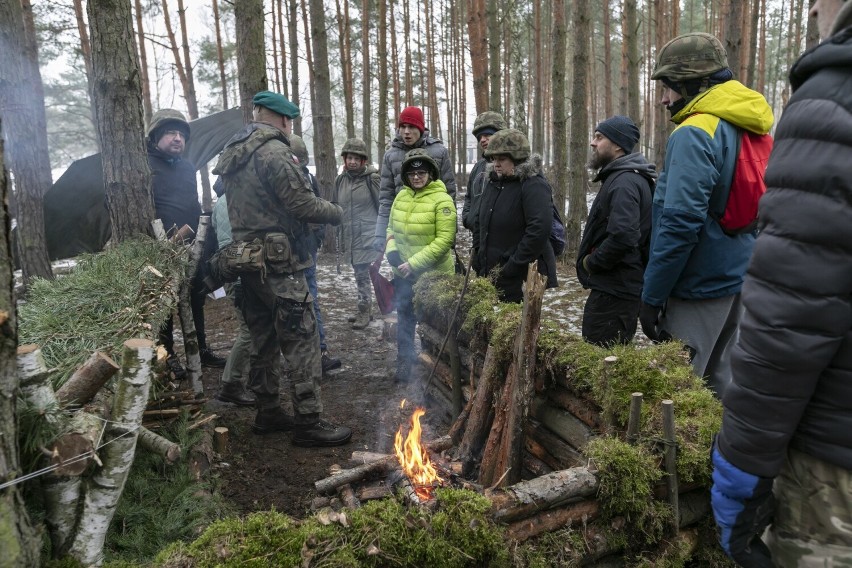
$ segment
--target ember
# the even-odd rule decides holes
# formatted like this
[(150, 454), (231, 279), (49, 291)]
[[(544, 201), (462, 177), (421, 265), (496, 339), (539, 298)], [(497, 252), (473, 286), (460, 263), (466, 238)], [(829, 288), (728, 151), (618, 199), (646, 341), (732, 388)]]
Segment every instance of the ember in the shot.
[(421, 408), (416, 408), (412, 416), (410, 430), (403, 441), (402, 425), (396, 434), (394, 448), (402, 469), (413, 485), (418, 498), (424, 501), (431, 499), (433, 488), (442, 484), (443, 480), (439, 477), (430, 459), (426, 448), (421, 443), (421, 432), (420, 417), (425, 414), (425, 410)]

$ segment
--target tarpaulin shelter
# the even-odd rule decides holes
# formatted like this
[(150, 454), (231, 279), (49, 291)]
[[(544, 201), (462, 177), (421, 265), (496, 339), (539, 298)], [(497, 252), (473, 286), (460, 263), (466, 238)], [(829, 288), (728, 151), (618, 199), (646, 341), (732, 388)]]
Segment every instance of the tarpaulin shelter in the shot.
[[(110, 237), (111, 231), (109, 215), (105, 205), (105, 191), (100, 153), (73, 162), (70, 166), (45, 194), (44, 199), (45, 233), (49, 257), (53, 260), (72, 257), (83, 253), (100, 251)], [(190, 121), (191, 134), (183, 157), (198, 167), (207, 163), (221, 152), (225, 144), (244, 124), (242, 112), (238, 107)]]

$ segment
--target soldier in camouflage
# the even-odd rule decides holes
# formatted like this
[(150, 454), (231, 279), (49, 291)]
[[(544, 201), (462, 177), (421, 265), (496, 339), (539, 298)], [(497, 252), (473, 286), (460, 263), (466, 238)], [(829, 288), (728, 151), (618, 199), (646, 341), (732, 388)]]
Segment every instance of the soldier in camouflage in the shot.
[[(475, 223), (473, 216), (478, 209), (478, 203), (487, 181), (485, 175), (485, 169), (490, 160), (483, 155), (473, 167), (469, 176), (464, 201), (462, 215), (462, 222), (464, 227), (472, 231)], [(476, 138), (483, 152), (487, 151), (491, 137), (497, 132), (506, 128), (506, 123), (502, 115), (493, 111), (487, 111), (477, 116), (474, 122), (472, 133)]]
[[(258, 411), (252, 429), (257, 434), (292, 430), (292, 443), (302, 446), (333, 446), (348, 443), (352, 433), (351, 429), (321, 420), (322, 404), (319, 382), (321, 375), (321, 357), (316, 317), (304, 272), (313, 262), (310, 252), (310, 223), (339, 225), (342, 213), (340, 207), (316, 197), (308, 185), (291, 150), (288, 136), (291, 132), (293, 119), (299, 116), (299, 109), (280, 94), (264, 91), (254, 96), (253, 121), (227, 143), (213, 173), (220, 175), (225, 188), (234, 243), (262, 243), (266, 263), (257, 271), (243, 271), (239, 275), (244, 291), (243, 313), (252, 336), (251, 366), (248, 387), (256, 396)], [(279, 348), (286, 361), (295, 416), (291, 418), (280, 406), (278, 373), (275, 365)]]
[(852, 177), (848, 174), (852, 148), (852, 0), (816, 0), (809, 13), (816, 17), (822, 43), (804, 53), (789, 71), (792, 94), (777, 127), (775, 143), (765, 175), (767, 190), (760, 202), (760, 231), (742, 292), (744, 311), (732, 357), (733, 381), (724, 394), (722, 426), (712, 456), (714, 467), (711, 499), (723, 549), (742, 566), (813, 567), (852, 567), (852, 243)]

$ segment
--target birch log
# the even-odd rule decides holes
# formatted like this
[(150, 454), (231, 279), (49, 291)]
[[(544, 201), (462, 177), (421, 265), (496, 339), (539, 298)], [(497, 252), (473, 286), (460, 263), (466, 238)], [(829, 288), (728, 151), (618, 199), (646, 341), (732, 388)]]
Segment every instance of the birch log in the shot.
[(77, 523), (78, 509), (83, 481), (83, 477), (77, 476), (70, 477), (49, 475), (41, 477), (41, 485), (45, 508), (45, 519), (51, 542), (51, 553), (54, 558), (60, 558), (68, 552)]
[(161, 456), (170, 464), (175, 462), (180, 458), (182, 451), (181, 446), (141, 426), (138, 431), (138, 441), (140, 446), (146, 450)]
[(205, 241), (208, 236), (210, 223), (210, 217), (205, 215), (199, 218), (198, 230), (190, 252), (190, 257), (186, 272), (186, 277), (180, 287), (179, 292), (179, 313), (184, 339), (184, 350), (187, 361), (187, 374), (192, 388), (196, 395), (203, 395), (203, 385), (201, 379), (202, 373), (197, 332), (195, 328), (191, 307), (190, 288), (192, 279), (196, 272), (201, 259)]
[(110, 378), (114, 376), (119, 367), (110, 357), (99, 351), (95, 351), (79, 370), (75, 372), (56, 392), (56, 396), (62, 406), (74, 405), (79, 406), (88, 403)]
[(59, 421), (58, 409), (59, 405), (52, 387), (49, 381), (49, 374), (40, 348), (32, 343), (18, 347), (16, 360), (21, 394), (31, 410), (40, 415), (51, 424), (55, 424)]
[(112, 413), (113, 420), (107, 430), (101, 454), (103, 466), (89, 478), (78, 527), (69, 554), (85, 565), (101, 565), (103, 561), (103, 546), (106, 533), (113, 516), (134, 458), (138, 431), (147, 402), (152, 373), (152, 366), (155, 356), (154, 342), (143, 339), (131, 339), (124, 343), (120, 375), (113, 400)]

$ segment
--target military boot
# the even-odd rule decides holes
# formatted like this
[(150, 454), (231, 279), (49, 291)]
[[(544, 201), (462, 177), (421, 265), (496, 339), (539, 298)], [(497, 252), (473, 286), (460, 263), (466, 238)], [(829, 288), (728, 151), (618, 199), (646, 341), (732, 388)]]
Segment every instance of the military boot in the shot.
[(354, 323), (351, 325), (352, 329), (360, 330), (364, 329), (368, 326), (371, 319), (371, 306), (369, 302), (363, 302), (358, 304), (358, 308), (359, 310)]
[(292, 430), (294, 426), (293, 416), (288, 415), (280, 406), (267, 409), (259, 409), (254, 422), (251, 427), (253, 433), (262, 435), (277, 432), (283, 432)]
[(351, 439), (352, 431), (349, 427), (339, 426), (322, 420), (318, 420), (312, 424), (296, 425), (293, 430), (292, 439), (292, 443), (297, 446), (304, 447), (328, 447), (346, 444)]
[(223, 384), (219, 392), (216, 396), (216, 400), (234, 404), (238, 406), (255, 406), (255, 399), (254, 394), (246, 390), (242, 383), (236, 382), (228, 382)]

